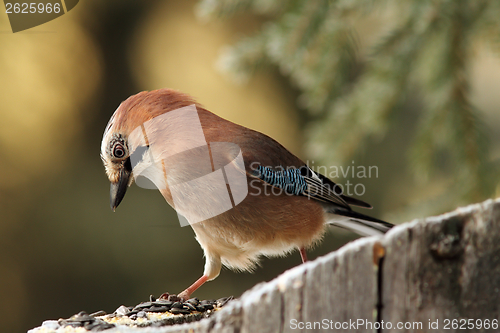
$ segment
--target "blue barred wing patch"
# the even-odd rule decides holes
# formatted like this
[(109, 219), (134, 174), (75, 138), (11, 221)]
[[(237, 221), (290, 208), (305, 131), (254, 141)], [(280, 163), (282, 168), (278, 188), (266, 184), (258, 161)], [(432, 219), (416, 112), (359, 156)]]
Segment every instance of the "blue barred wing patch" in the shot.
[(280, 171), (276, 171), (268, 167), (259, 166), (251, 172), (254, 176), (273, 186), (282, 189), (287, 193), (295, 195), (302, 195), (312, 199), (327, 203), (332, 203), (351, 211), (349, 206), (342, 197), (342, 192), (332, 180), (325, 184), (311, 169), (306, 166), (290, 169)]
[(285, 190), (285, 192), (296, 195), (304, 194), (308, 187), (304, 177), (301, 174), (300, 169), (292, 169), (279, 171), (275, 171), (268, 167), (258, 166), (253, 172), (255, 176), (259, 178), (269, 184), (278, 188)]

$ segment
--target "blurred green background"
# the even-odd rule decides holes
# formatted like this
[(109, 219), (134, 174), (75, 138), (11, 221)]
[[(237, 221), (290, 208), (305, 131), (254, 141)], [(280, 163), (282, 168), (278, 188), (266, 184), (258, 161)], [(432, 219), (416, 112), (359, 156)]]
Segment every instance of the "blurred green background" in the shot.
[[(140, 91), (168, 87), (187, 92), (212, 111), (229, 120), (266, 133), (315, 166), (378, 166), (378, 176), (367, 179), (335, 179), (340, 183), (350, 182), (363, 184), (367, 192), (360, 198), (376, 207), (369, 214), (397, 223), (442, 212), (499, 195), (498, 168), (500, 157), (500, 61), (498, 57), (500, 29), (498, 1), (386, 1), (382, 7), (370, 7), (367, 1), (182, 1), (87, 1), (80, 2), (70, 13), (41, 26), (13, 35), (6, 14), (0, 14), (0, 295), (0, 322), (5, 332), (24, 332), (46, 320), (69, 316), (80, 311), (114, 311), (120, 304), (133, 305), (164, 292), (179, 293), (202, 274), (204, 261), (202, 251), (189, 228), (181, 228), (174, 213), (158, 192), (132, 186), (115, 214), (109, 208), (109, 184), (99, 157), (100, 141), (108, 119), (123, 100)], [(260, 281), (267, 281), (301, 262), (297, 253), (286, 258), (265, 259), (254, 274), (223, 271), (219, 277), (195, 293), (200, 298), (217, 298), (230, 295), (237, 296)], [(357, 236), (332, 229), (320, 246), (309, 254), (311, 258), (330, 252)]]

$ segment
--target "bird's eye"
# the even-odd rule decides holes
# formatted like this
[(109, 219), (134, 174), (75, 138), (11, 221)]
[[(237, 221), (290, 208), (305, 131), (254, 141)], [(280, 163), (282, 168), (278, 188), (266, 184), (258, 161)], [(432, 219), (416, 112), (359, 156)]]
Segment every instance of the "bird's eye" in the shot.
[(113, 156), (116, 158), (122, 158), (124, 157), (126, 153), (124, 147), (120, 144), (116, 144), (113, 149)]

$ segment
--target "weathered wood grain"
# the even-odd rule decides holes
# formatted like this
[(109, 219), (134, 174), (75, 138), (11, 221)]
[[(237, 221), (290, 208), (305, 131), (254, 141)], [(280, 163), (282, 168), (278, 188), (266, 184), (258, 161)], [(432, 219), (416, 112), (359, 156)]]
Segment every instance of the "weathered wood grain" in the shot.
[[(423, 221), (416, 221), (397, 228), (384, 237), (383, 242), (387, 253), (383, 266), (382, 283), (383, 304), (382, 319), (392, 323), (401, 322), (406, 323), (419, 322), (423, 324), (423, 329), (410, 328), (405, 332), (430, 332), (429, 322), (438, 324), (436, 332), (445, 331), (445, 320), (450, 322), (448, 332), (465, 331), (453, 328), (451, 321), (463, 319), (500, 320), (500, 202), (487, 201), (481, 204), (469, 206), (441, 216), (428, 218)], [(467, 332), (483, 331), (474, 323)], [(401, 329), (394, 328), (383, 332), (401, 332)], [(499, 331), (500, 327), (494, 329), (488, 331)]]

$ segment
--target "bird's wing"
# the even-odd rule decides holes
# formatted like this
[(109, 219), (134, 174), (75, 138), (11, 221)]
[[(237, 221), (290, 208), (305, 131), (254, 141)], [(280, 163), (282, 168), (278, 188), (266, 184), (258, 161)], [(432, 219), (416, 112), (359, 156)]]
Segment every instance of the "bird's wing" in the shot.
[(361, 235), (376, 235), (383, 234), (393, 227), (392, 224), (352, 210), (349, 205), (353, 205), (368, 208), (372, 206), (363, 201), (346, 196), (342, 194), (342, 189), (332, 181), (324, 176), (313, 171), (305, 165), (299, 168), (292, 168), (277, 170), (259, 165), (246, 173), (251, 177), (257, 178), (269, 185), (281, 189), (287, 193), (293, 195), (301, 195), (327, 204), (325, 210), (327, 213), (327, 223), (346, 229), (350, 230)]
[(330, 203), (343, 208), (349, 211), (351, 210), (348, 203), (345, 198), (349, 198), (342, 195), (342, 191), (340, 187), (330, 180), (326, 181), (326, 177), (317, 174), (308, 167), (304, 166), (300, 168), (289, 168), (280, 170), (276, 170), (259, 165), (252, 170), (250, 175), (260, 179), (270, 185), (281, 189), (290, 194), (304, 196), (326, 203)]

